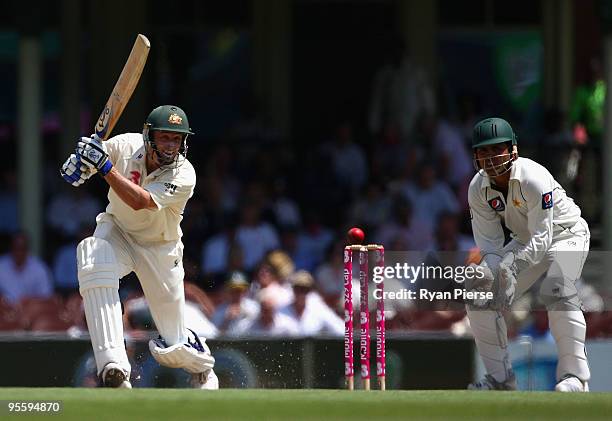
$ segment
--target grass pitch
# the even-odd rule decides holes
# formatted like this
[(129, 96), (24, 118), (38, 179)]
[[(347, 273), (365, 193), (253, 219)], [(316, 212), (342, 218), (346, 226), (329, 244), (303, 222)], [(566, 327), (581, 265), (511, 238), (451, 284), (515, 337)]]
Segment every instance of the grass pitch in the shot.
[[(372, 421), (386, 419), (549, 419), (557, 421), (561, 419), (610, 419), (612, 415), (612, 394), (597, 393), (581, 394), (566, 394), (547, 392), (480, 392), (458, 391), (380, 391), (311, 390), (233, 389), (206, 391), (179, 389), (136, 389), (130, 390), (63, 388), (0, 388), (0, 400), (22, 401), (27, 400), (63, 400), (63, 411), (54, 419), (69, 420), (200, 420), (226, 419), (249, 420), (322, 420), (339, 419)], [(48, 419), (49, 415), (31, 416), (22, 413), (14, 416), (15, 419), (33, 418)], [(6, 402), (2, 402), (4, 407), (0, 409), (0, 417), (7, 417)]]

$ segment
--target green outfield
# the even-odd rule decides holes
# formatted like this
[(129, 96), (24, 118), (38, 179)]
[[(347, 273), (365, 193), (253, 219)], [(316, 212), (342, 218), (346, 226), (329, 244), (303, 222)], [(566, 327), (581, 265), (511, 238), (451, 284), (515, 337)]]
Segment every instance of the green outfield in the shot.
[[(593, 393), (587, 394), (566, 394), (542, 392), (479, 392), (457, 391), (377, 391), (309, 390), (235, 389), (215, 391), (202, 391), (179, 389), (141, 389), (125, 390), (103, 389), (39, 388), (0, 388), (0, 400), (22, 401), (27, 400), (63, 400), (63, 412), (54, 419), (71, 420), (90, 420), (105, 419), (117, 421), (142, 419), (181, 420), (195, 420), (228, 419), (249, 420), (268, 419), (273, 420), (328, 419), (372, 420), (389, 419), (539, 419), (609, 419), (612, 415), (612, 394)], [(0, 412), (0, 418), (8, 415), (5, 407)], [(26, 418), (22, 413), (13, 418)], [(48, 415), (36, 417), (49, 419)]]

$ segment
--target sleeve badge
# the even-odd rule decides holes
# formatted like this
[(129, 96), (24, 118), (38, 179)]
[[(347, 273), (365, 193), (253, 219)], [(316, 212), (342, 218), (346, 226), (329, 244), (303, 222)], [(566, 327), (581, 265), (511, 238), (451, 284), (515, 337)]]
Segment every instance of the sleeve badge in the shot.
[(545, 192), (542, 196), (542, 209), (549, 209), (553, 207), (553, 191), (546, 193)]
[(503, 202), (499, 196), (488, 201), (488, 203), (493, 210), (497, 212), (505, 211), (505, 207), (504, 202)]

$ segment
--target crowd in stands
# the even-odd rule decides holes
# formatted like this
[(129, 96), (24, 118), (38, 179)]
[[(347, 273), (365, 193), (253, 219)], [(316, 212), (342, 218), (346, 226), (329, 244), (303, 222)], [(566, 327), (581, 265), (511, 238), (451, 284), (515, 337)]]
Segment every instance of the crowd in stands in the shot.
[[(441, 117), (426, 78), (407, 57), (399, 57), (382, 67), (375, 81), (367, 123), (340, 119), (321, 140), (304, 146), (274, 136), (234, 134), (218, 143), (192, 138), (189, 157), (199, 175), (196, 190), (185, 211), (183, 223), (187, 325), (205, 337), (256, 335), (306, 336), (319, 334), (341, 336), (345, 330), (342, 318), (343, 278), (342, 250), (346, 243), (345, 232), (351, 225), (364, 228), (368, 242), (382, 243), (387, 251), (420, 251), (425, 258), (439, 252), (469, 253), (475, 246), (470, 233), (467, 188), (474, 173), (469, 142), (470, 128), (486, 111), (476, 112), (469, 106), (455, 119)], [(27, 236), (20, 231), (14, 171), (6, 170), (0, 192), (0, 233), (6, 254), (0, 258), (0, 330), (30, 330), (86, 332), (76, 273), (76, 243), (93, 232), (96, 214), (104, 210), (106, 185), (99, 181), (77, 188), (63, 184), (58, 174), (46, 181), (46, 253), (40, 258), (29, 253)], [(461, 304), (420, 306), (403, 299), (386, 303), (387, 329), (400, 331), (431, 330), (465, 333), (469, 328)], [(130, 332), (145, 332), (155, 328), (135, 276), (123, 278), (120, 293), (125, 308), (125, 324)], [(589, 315), (589, 336), (612, 335), (612, 315), (602, 312)], [(385, 286), (388, 291), (415, 287), (400, 280), (386, 279)], [(530, 318), (516, 323), (516, 332), (529, 328)], [(354, 308), (358, 308), (358, 284), (354, 285)], [(57, 174), (57, 164), (49, 163), (49, 174)], [(542, 325), (539, 316), (533, 318), (535, 330)]]
[[(344, 234), (350, 225), (364, 227), (369, 241), (383, 244), (388, 252), (419, 251), (421, 257), (438, 252), (461, 252), (458, 264), (465, 264), (465, 257), (475, 246), (469, 231), (469, 217), (463, 197), (471, 172), (461, 170), (452, 177), (453, 185), (442, 175), (453, 171), (447, 166), (463, 167), (469, 164), (469, 150), (464, 135), (449, 123), (439, 121), (437, 125), (444, 128), (441, 137), (452, 136), (460, 140), (447, 154), (433, 155), (426, 149), (408, 152), (421, 157), (378, 179), (351, 177), (350, 168), (364, 166), (360, 174), (373, 174), (373, 156), (352, 139), (350, 125), (340, 123), (334, 140), (310, 151), (317, 158), (289, 156), (283, 145), (255, 152), (250, 170), (245, 172), (241, 158), (233, 145), (218, 145), (200, 166), (198, 187), (185, 212), (184, 229), (187, 308), (185, 313), (189, 326), (206, 337), (256, 335), (302, 336), (320, 334), (342, 336), (344, 327), (342, 318), (343, 272), (342, 250), (347, 241)], [(78, 291), (75, 248), (78, 241), (92, 233), (96, 214), (103, 210), (103, 196), (96, 196), (96, 189), (64, 187), (60, 183), (59, 192), (49, 200), (46, 212), (47, 229), (56, 245), (46, 261), (28, 253), (28, 237), (20, 231), (3, 233), (10, 241), (9, 252), (0, 258), (0, 330), (57, 330), (75, 333), (86, 332)], [(469, 329), (460, 304), (452, 306), (419, 306), (408, 300), (389, 300), (386, 311), (388, 329), (402, 331), (433, 330), (463, 333)], [(132, 332), (148, 331), (155, 328), (135, 276), (129, 276), (122, 281), (121, 296), (124, 302), (126, 327)], [(591, 316), (590, 333), (595, 336), (612, 334), (612, 318), (602, 313)], [(385, 290), (396, 291), (415, 286), (401, 280), (385, 279)], [(358, 280), (354, 279), (354, 308), (358, 309), (359, 297)], [(307, 172), (300, 171), (305, 162), (317, 163)], [(269, 154), (268, 159), (257, 160), (260, 153)], [(459, 159), (467, 161), (460, 165), (454, 162)], [(340, 152), (345, 149), (353, 151), (345, 155)], [(319, 195), (327, 200), (313, 200)]]

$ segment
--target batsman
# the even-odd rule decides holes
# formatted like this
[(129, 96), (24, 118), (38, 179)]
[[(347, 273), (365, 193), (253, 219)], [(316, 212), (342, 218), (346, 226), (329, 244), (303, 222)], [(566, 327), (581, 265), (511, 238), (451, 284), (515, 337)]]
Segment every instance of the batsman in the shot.
[[(509, 310), (515, 298), (519, 297), (541, 279), (537, 286), (540, 299), (546, 307), (550, 329), (557, 345), (558, 358), (556, 391), (587, 392), (590, 372), (585, 351), (586, 324), (575, 283), (580, 276), (589, 249), (590, 233), (587, 223), (581, 216), (581, 211), (545, 167), (529, 159), (518, 156), (517, 138), (510, 124), (501, 118), (487, 118), (475, 124), (472, 142), (474, 162), (477, 172), (470, 183), (468, 195), (474, 239), (484, 257), (480, 264), (486, 276), (466, 281), (466, 290), (492, 291), (494, 299), (467, 303), (467, 312), (478, 349), (487, 373), (483, 380), (469, 385), (468, 389), (487, 390), (516, 390), (516, 382), (507, 351), (507, 331), (502, 311)], [(510, 239), (507, 243), (503, 225), (510, 233)]]
[(141, 284), (160, 337), (149, 342), (150, 351), (159, 364), (174, 368), (182, 368), (192, 374), (192, 386), (205, 389), (218, 389), (218, 380), (213, 370), (215, 360), (204, 340), (188, 329), (184, 322), (184, 271), (182, 263), (183, 248), (180, 224), (187, 201), (193, 195), (196, 179), (194, 168), (187, 158), (187, 138), (192, 134), (185, 111), (175, 106), (166, 105), (155, 108), (147, 117), (142, 133), (123, 133), (103, 142), (95, 135), (79, 138), (75, 151), (61, 167), (61, 176), (76, 188), (98, 172), (110, 186), (108, 196), (109, 203), (105, 211), (97, 216), (95, 233), (79, 243), (77, 249), (78, 279), (97, 367), (97, 373), (103, 385), (109, 387), (131, 388), (129, 363), (124, 342), (121, 305), (119, 297), (119, 279), (131, 272), (135, 272)]

